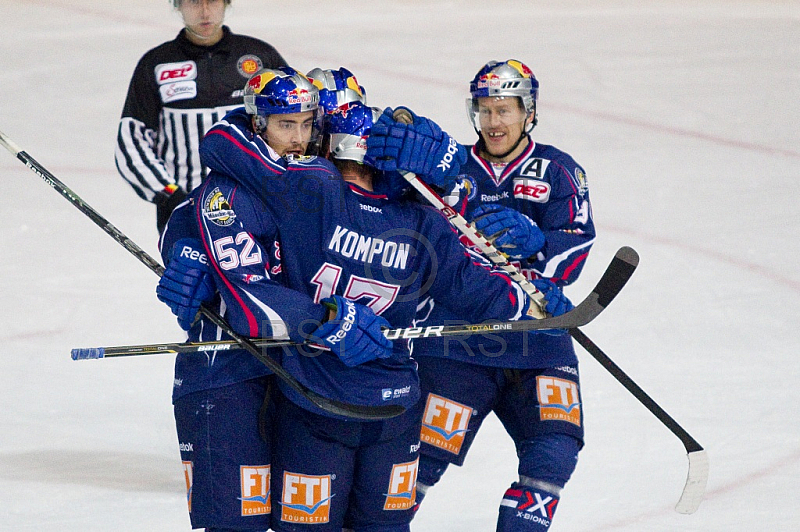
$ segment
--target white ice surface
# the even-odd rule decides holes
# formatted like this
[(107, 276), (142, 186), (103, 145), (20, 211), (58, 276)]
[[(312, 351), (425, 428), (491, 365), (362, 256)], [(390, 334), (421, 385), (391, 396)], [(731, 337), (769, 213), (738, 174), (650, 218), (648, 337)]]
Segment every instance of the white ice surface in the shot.
[[(587, 444), (558, 509), (552, 531), (789, 531), (800, 524), (800, 342), (795, 328), (800, 320), (800, 241), (796, 236), (800, 221), (800, 9), (798, 1), (682, 0), (492, 0), (349, 0), (299, 1), (236, 0), (227, 20), (234, 30), (271, 41), (297, 69), (349, 67), (367, 88), (370, 105), (404, 105), (433, 118), (464, 143), (475, 139), (463, 111), (468, 81), (487, 59), (519, 58), (532, 67), (541, 83), (539, 139), (569, 152), (587, 169), (599, 236), (580, 282), (567, 291), (576, 300), (587, 293), (619, 246), (632, 245), (642, 256), (641, 266), (618, 300), (584, 331), (709, 451), (711, 470), (706, 498), (696, 513), (687, 517), (673, 511), (685, 479), (688, 461), (680, 442), (587, 354), (580, 350)], [(179, 340), (183, 337), (167, 308), (154, 298), (155, 275), (8, 153), (0, 156), (2, 192), (0, 294), (0, 531), (188, 531), (182, 472), (170, 405), (172, 357), (164, 356), (72, 362), (70, 348)], [(113, 150), (118, 120), (134, 64), (146, 50), (173, 37), (182, 25), (165, 0), (0, 0), (0, 129), (145, 250), (157, 255), (153, 207), (138, 199), (114, 169)], [(453, 468), (428, 497), (412, 527), (415, 532), (492, 531), (500, 497), (517, 472), (510, 440), (493, 417), (481, 431), (464, 468)]]

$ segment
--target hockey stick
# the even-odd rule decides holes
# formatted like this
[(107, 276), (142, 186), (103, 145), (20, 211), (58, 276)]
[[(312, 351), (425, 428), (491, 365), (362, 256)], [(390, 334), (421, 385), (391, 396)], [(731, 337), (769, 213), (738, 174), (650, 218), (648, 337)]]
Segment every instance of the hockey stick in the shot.
[[(568, 329), (570, 335), (675, 435), (679, 438), (687, 453), (689, 464), (687, 480), (675, 509), (680, 513), (689, 514), (694, 513), (700, 505), (707, 484), (709, 464), (707, 453), (701, 445), (687, 432), (589, 338), (575, 326)], [(497, 266), (509, 274), (538, 305), (542, 312), (542, 316), (546, 316), (543, 310), (547, 302), (541, 293), (507, 259), (506, 255), (501, 252), (471, 224), (444, 201), (438, 194), (412, 172), (400, 172), (416, 191), (447, 217), (451, 224), (477, 246), (481, 253)], [(405, 108), (397, 108), (393, 114), (394, 121), (409, 124), (413, 122), (412, 114)]]
[[(397, 329), (384, 329), (383, 334), (390, 339), (419, 339), (459, 335), (516, 332), (549, 329), (570, 329), (589, 323), (605, 309), (624, 286), (635, 270), (639, 258), (631, 248), (623, 247), (617, 253), (591, 293), (571, 311), (559, 316), (540, 319), (503, 322), (488, 322), (480, 324), (416, 327)], [(76, 348), (72, 350), (72, 359), (77, 360), (173, 353), (194, 353), (218, 350), (229, 350), (237, 347), (237, 341), (219, 341), (215, 342), (175, 343), (91, 348)], [(290, 341), (267, 339), (253, 339), (253, 344), (261, 348), (295, 345)]]
[[(278, 377), (321, 409), (337, 415), (366, 420), (374, 420), (392, 418), (402, 413), (406, 410), (399, 405), (373, 406), (355, 405), (329, 399), (311, 390), (299, 382), (280, 365), (270, 357), (263, 353), (248, 339), (240, 335), (216, 312), (204, 306), (200, 311), (208, 318), (233, 338), (235, 342), (264, 364)], [(0, 143), (29, 168), (95, 223), (152, 271), (160, 277), (163, 273), (164, 269), (159, 263), (110, 223), (59, 180), (0, 131)]]

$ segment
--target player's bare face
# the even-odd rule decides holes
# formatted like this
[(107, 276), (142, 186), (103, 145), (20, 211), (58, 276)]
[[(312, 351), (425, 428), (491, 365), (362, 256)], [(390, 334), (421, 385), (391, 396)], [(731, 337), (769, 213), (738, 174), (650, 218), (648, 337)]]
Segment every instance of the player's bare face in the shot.
[(478, 99), (478, 117), (480, 128), (480, 134), (484, 141), (485, 153), (481, 154), (489, 160), (498, 159), (494, 162), (509, 162), (518, 156), (528, 143), (523, 142), (511, 153), (503, 157), (499, 157), (509, 151), (520, 138), (528, 122), (528, 118), (517, 97), (484, 97)]
[(222, 26), (227, 5), (225, 0), (181, 0), (178, 8), (183, 18), (189, 40), (196, 44), (203, 46), (209, 46), (217, 43), (223, 36)]
[(312, 135), (314, 124), (314, 114), (312, 110), (306, 112), (286, 114), (275, 114), (268, 117), (266, 131), (264, 135), (265, 142), (282, 157), (291, 154), (297, 156), (304, 155)]

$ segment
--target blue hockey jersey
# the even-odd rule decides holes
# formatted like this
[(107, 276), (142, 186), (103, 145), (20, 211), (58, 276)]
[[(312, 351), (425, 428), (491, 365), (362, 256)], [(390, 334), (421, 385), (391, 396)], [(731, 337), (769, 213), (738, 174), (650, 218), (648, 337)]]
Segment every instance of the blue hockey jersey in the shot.
[[(209, 131), (200, 147), (202, 162), (213, 171), (193, 196), (195, 221), (211, 263), (217, 285), (226, 306), (226, 316), (236, 331), (247, 336), (289, 338), (297, 342), (305, 341), (327, 313), (319, 301), (333, 293), (368, 306), (396, 328), (411, 326), (419, 300), (428, 295), (457, 310), (459, 318), (472, 322), (519, 319), (525, 303), (521, 289), (505, 275), (476, 266), (443, 216), (432, 208), (409, 202), (394, 202), (344, 181), (329, 160), (311, 157), (283, 160), (249, 128), (250, 118), (242, 109), (233, 111)], [(407, 340), (394, 341), (394, 356), (349, 368), (330, 352), (298, 348), (285, 348), (280, 363), (304, 385), (327, 398), (363, 405), (399, 404), (408, 407), (417, 402), (419, 393), (416, 369)], [(278, 241), (281, 282), (266, 276), (268, 249)], [(281, 388), (288, 397), (305, 408), (325, 415), (287, 386)]]
[[(539, 226), (546, 238), (545, 246), (532, 260), (512, 261), (528, 279), (549, 278), (561, 287), (574, 281), (582, 269), (595, 237), (586, 173), (570, 156), (554, 147), (530, 141), (525, 150), (514, 160), (505, 164), (494, 164), (480, 157), (477, 146), (470, 147), (470, 157), (461, 170), (460, 182), (450, 196), (462, 198), (456, 209), (469, 220), (474, 209), (483, 204), (499, 204), (525, 214)], [(533, 368), (550, 367), (577, 362), (570, 336), (565, 334), (559, 336), (516, 334), (504, 336), (439, 339), (419, 343), (414, 356), (446, 357), (486, 366), (516, 368)], [(424, 301), (417, 318), (417, 324), (424, 325), (461, 322), (445, 303), (432, 299)], [(461, 237), (466, 246), (471, 244), (465, 237)]]
[[(210, 350), (199, 353), (180, 353), (176, 356), (173, 389), (173, 402), (183, 396), (197, 391), (225, 386), (258, 377), (271, 374), (271, 370), (246, 351), (242, 349), (227, 348), (220, 350)], [(199, 238), (195, 209), (197, 203), (196, 194), (191, 194), (188, 199), (174, 210), (159, 241), (159, 248), (165, 265), (170, 260), (175, 243), (182, 238)], [(280, 256), (273, 229), (272, 246), (265, 237), (266, 252), (263, 258), (263, 270), (253, 274), (255, 278), (259, 278), (264, 282), (280, 283), (281, 273)], [(232, 338), (205, 317), (201, 317), (188, 332), (188, 342), (215, 342)], [(206, 305), (225, 318), (229, 318), (226, 303), (219, 295)], [(281, 349), (267, 349), (265, 354), (278, 361), (281, 354)]]

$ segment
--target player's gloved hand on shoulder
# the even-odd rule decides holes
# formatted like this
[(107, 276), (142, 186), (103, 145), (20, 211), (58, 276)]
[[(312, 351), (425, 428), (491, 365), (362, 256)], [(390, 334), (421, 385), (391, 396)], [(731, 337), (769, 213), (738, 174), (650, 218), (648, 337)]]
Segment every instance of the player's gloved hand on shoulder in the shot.
[(311, 335), (312, 340), (330, 348), (332, 352), (338, 356), (343, 363), (349, 367), (353, 367), (372, 360), (389, 358), (392, 354), (392, 342), (386, 338), (382, 332), (381, 327), (390, 327), (386, 319), (376, 315), (370, 308), (353, 302), (337, 295), (321, 300), (326, 307), (336, 312), (335, 317), (320, 325)]
[[(389, 172), (396, 171), (405, 171), (414, 173), (427, 183), (445, 189), (450, 188), (462, 165), (466, 162), (467, 154), (466, 149), (446, 133), (434, 122), (427, 118), (416, 116), (410, 110), (401, 107), (394, 111), (390, 108), (386, 108), (380, 118), (373, 126), (367, 141), (366, 161), (380, 170)], [(402, 110), (413, 123), (405, 123), (395, 120), (394, 113)]]
[[(545, 312), (552, 316), (559, 316), (572, 310), (574, 306), (564, 293), (551, 281), (547, 279), (534, 279), (531, 282), (544, 297), (547, 302), (544, 308)], [(533, 334), (544, 334), (554, 336), (565, 334), (565, 329), (544, 329), (529, 331)], [(527, 297), (522, 319), (534, 319), (527, 314), (531, 305), (537, 305)]]
[(178, 240), (173, 247), (171, 258), (158, 284), (156, 291), (158, 299), (167, 304), (176, 316), (182, 329), (188, 331), (192, 326), (201, 305), (213, 299), (215, 292), (215, 288), (207, 258), (202, 251), (202, 244), (198, 239), (190, 238)]
[(486, 236), (499, 249), (515, 259), (527, 259), (533, 256), (543, 248), (545, 243), (545, 236), (536, 223), (525, 215), (513, 209), (497, 204), (485, 204), (476, 208), (472, 214), (472, 221), (478, 230)]

